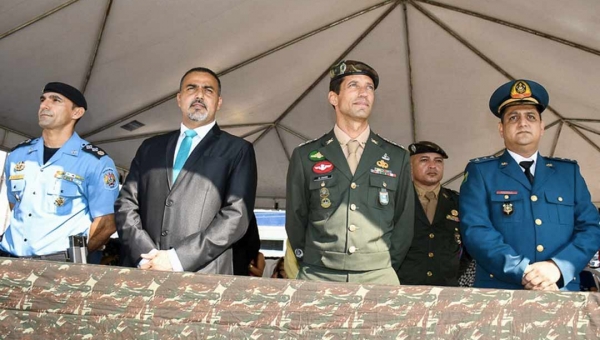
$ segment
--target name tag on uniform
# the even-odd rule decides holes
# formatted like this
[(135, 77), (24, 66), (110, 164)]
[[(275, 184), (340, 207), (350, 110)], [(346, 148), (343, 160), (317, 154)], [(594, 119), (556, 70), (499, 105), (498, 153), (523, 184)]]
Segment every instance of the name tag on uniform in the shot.
[(11, 175), (9, 178), (9, 180), (19, 180), (24, 179), (24, 175), (22, 174), (18, 174), (20, 175)]

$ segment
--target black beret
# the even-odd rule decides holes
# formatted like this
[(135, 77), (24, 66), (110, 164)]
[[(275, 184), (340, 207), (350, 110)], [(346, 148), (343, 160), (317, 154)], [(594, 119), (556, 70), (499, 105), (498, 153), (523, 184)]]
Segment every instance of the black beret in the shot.
[(519, 105), (534, 105), (537, 107), (540, 114), (543, 112), (548, 105), (549, 101), (549, 95), (545, 88), (537, 82), (523, 79), (519, 79), (508, 82), (499, 87), (492, 95), (489, 102), (489, 107), (493, 114), (499, 118), (501, 118), (503, 109), (510, 106)]
[(363, 62), (351, 60), (342, 60), (337, 64), (331, 67), (330, 72), (330, 91), (333, 91), (332, 85), (335, 81), (346, 76), (353, 75), (365, 75), (369, 76), (372, 80), (374, 84), (375, 89), (377, 89), (379, 82), (379, 78), (377, 72), (371, 67)]
[(445, 160), (449, 157), (441, 147), (434, 143), (429, 141), (420, 141), (409, 145), (410, 156), (417, 154), (424, 153), (437, 153), (441, 155)]
[(73, 102), (77, 107), (82, 107), (87, 111), (87, 103), (85, 98), (83, 94), (77, 89), (67, 84), (59, 82), (49, 82), (44, 88), (43, 93), (51, 92), (58, 93), (64, 96)]

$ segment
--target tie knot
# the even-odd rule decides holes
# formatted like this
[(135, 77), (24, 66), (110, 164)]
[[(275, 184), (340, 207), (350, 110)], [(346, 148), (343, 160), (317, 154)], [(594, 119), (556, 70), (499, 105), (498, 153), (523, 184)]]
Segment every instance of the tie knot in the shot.
[(351, 140), (347, 143), (349, 154), (357, 153), (356, 152), (359, 146), (359, 142), (356, 140)]
[(533, 164), (535, 162), (533, 161), (522, 161), (518, 164), (526, 170), (529, 170)]
[(431, 201), (431, 200), (435, 198), (435, 193), (433, 191), (429, 191), (425, 193), (425, 197), (429, 200)]
[(197, 136), (197, 132), (195, 130), (190, 129), (188, 130), (187, 130), (183, 133), (187, 136), (186, 137), (194, 138), (193, 137)]

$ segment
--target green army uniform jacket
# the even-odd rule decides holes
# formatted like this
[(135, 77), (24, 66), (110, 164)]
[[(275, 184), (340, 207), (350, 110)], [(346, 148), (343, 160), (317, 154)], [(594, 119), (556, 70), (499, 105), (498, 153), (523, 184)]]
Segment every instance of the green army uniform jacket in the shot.
[(373, 132), (369, 136), (355, 174), (352, 174), (341, 146), (331, 131), (319, 139), (303, 144), (295, 149), (291, 158), (287, 178), (286, 231), (297, 260), (301, 263), (343, 271), (369, 271), (392, 267), (397, 271), (409, 248), (413, 237), (414, 209), (414, 189), (410, 176), (409, 154), (403, 148), (385, 140)]
[(458, 279), (461, 273), (460, 268), (464, 257), (460, 235), (460, 220), (458, 215), (459, 203), (459, 196), (456, 191), (441, 187), (439, 193), (438, 200), (432, 224), (428, 219), (422, 206), (419, 202), (417, 192), (414, 193), (417, 202), (415, 206), (415, 232), (412, 244), (398, 274), (401, 284), (418, 285), (458, 286)]

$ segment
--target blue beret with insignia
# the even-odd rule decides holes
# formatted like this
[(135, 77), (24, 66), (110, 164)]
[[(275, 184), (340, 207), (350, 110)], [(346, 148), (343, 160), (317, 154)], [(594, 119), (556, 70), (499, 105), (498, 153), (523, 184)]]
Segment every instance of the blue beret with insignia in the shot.
[(499, 87), (492, 95), (489, 101), (489, 107), (493, 114), (499, 118), (501, 118), (504, 109), (510, 106), (519, 105), (534, 105), (537, 107), (540, 114), (545, 110), (549, 102), (549, 95), (545, 88), (537, 82), (523, 79), (519, 79), (508, 82)]

